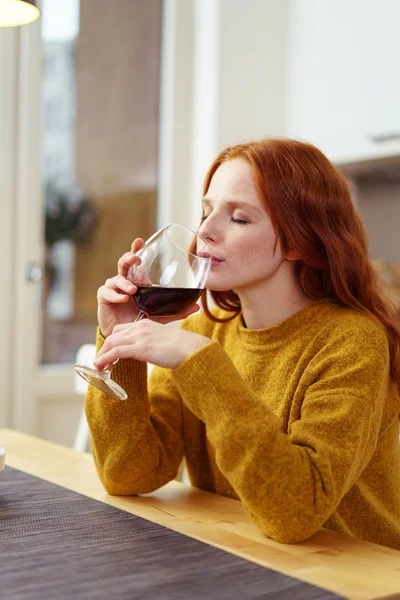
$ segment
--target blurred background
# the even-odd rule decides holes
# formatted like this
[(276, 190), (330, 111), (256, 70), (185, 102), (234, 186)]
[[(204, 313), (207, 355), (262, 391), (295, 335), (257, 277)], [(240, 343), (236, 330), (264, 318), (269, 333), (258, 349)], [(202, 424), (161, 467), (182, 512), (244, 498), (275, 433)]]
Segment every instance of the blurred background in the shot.
[(2, 233), (0, 237), (2, 284), (0, 299), (0, 427), (11, 427), (71, 446), (73, 442), (84, 398), (75, 391), (73, 366), (78, 348), (96, 338), (96, 291), (106, 278), (115, 275), (117, 261), (137, 236), (145, 237), (172, 220), (195, 228), (199, 219), (202, 181), (211, 160), (226, 145), (266, 136), (287, 136), (309, 140), (322, 150), (349, 179), (355, 203), (369, 232), (371, 258), (384, 289), (400, 311), (400, 0), (40, 0), (41, 20), (20, 28), (0, 28), (0, 156)]

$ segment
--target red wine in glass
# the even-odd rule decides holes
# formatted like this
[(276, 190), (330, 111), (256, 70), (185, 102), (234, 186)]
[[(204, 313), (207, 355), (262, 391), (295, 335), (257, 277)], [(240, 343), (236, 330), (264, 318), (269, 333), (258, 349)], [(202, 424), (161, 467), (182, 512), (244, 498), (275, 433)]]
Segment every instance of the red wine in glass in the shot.
[(203, 290), (202, 288), (171, 288), (154, 285), (148, 286), (138, 286), (137, 291), (133, 296), (140, 312), (149, 317), (161, 317), (174, 316), (179, 314), (198, 300)]

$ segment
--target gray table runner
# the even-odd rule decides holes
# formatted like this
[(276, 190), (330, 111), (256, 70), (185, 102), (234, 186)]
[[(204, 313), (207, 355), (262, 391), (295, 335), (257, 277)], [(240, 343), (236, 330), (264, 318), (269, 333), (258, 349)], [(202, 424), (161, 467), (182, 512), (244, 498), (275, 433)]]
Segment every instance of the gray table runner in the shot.
[(72, 599), (157, 600), (238, 599), (323, 600), (338, 599), (337, 595), (255, 564), (152, 522), (19, 471), (8, 467), (0, 481), (0, 596), (1, 600)]

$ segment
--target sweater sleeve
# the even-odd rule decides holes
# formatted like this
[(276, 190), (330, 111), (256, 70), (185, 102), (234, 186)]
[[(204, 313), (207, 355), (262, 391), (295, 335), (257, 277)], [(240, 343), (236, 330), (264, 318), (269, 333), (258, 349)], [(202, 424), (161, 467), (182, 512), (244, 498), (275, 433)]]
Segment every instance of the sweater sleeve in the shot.
[[(128, 392), (128, 399), (124, 401), (114, 399), (93, 387), (89, 386), (85, 404), (86, 414), (91, 436), (91, 446), (97, 470), (103, 485), (110, 494), (119, 495), (132, 495), (151, 492), (175, 478), (183, 456), (182, 421), (182, 402), (168, 370), (157, 367), (153, 368), (148, 387), (147, 378), (147, 364), (133, 359), (119, 360), (113, 370), (113, 378)], [(103, 345), (104, 339), (98, 331), (97, 338), (97, 351)]]
[(342, 498), (360, 476), (374, 452), (389, 380), (389, 355), (385, 334), (375, 329), (356, 339), (349, 335), (326, 344), (309, 366), (311, 383), (305, 392), (299, 417), (291, 424), (288, 432), (283, 432), (280, 420), (242, 378), (219, 343), (215, 340), (189, 357), (172, 374), (183, 400), (191, 411), (204, 421), (208, 437), (215, 450), (217, 466), (229, 481), (256, 525), (269, 537), (282, 543), (294, 543), (308, 538), (318, 530), (335, 510)]

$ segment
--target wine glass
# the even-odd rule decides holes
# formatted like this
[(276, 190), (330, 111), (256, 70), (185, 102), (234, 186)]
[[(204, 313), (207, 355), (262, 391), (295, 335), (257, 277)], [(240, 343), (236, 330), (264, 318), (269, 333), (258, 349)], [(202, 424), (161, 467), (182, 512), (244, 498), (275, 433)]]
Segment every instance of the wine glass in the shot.
[[(138, 313), (135, 322), (145, 318), (168, 317), (178, 315), (198, 300), (205, 287), (212, 262), (212, 251), (207, 242), (196, 233), (181, 225), (173, 223), (164, 227), (151, 236), (137, 253), (141, 261), (129, 268), (127, 277), (138, 289), (132, 297), (138, 308)], [(75, 371), (90, 384), (104, 392), (111, 397), (122, 400), (127, 400), (127, 394), (124, 389), (111, 378), (112, 364), (100, 372), (93, 368), (83, 365), (74, 365)]]

